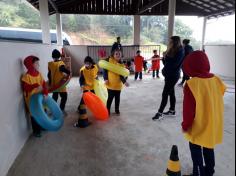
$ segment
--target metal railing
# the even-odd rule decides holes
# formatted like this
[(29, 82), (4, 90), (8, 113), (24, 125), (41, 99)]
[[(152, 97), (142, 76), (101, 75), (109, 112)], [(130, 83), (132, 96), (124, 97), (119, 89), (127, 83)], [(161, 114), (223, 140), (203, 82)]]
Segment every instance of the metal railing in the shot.
[[(123, 54), (122, 52), (123, 56), (122, 60), (127, 61), (129, 61), (133, 59), (136, 54), (137, 49), (138, 50), (141, 50), (141, 55), (146, 59), (148, 59), (152, 57), (153, 55), (153, 50), (157, 50), (160, 56), (161, 50), (161, 45), (125, 45), (127, 46), (122, 46)], [(88, 51), (88, 55), (94, 59), (96, 63), (97, 62), (98, 62), (100, 58), (99, 57), (99, 52), (102, 50), (104, 50), (106, 54), (105, 57), (109, 57), (111, 52), (111, 46), (89, 46), (87, 47)]]

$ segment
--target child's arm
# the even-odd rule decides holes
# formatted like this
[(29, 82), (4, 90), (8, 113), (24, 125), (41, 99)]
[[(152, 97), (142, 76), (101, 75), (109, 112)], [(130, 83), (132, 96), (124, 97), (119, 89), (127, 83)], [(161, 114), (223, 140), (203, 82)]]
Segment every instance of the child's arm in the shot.
[(120, 76), (120, 79), (123, 84), (127, 87), (129, 87), (129, 83), (127, 82), (127, 78), (129, 77)]
[(104, 69), (103, 70), (103, 77), (106, 85), (107, 83), (108, 85), (108, 70)]
[(59, 68), (60, 72), (67, 73), (65, 74), (70, 75), (70, 70), (66, 69), (65, 65), (61, 65)]
[(86, 86), (85, 85), (85, 79), (83, 73), (83, 71), (81, 71), (80, 78), (79, 79), (80, 87)]
[(51, 72), (49, 68), (48, 70), (48, 74), (47, 75), (49, 83), (50, 86), (51, 84)]
[(48, 95), (48, 91), (47, 88), (46, 83), (44, 80), (42, 85), (36, 84), (38, 83), (34, 84), (29, 84), (23, 81), (22, 80), (23, 85), (23, 89), (26, 93), (30, 93), (31, 92), (35, 89), (39, 89), (36, 91), (41, 92), (43, 93), (41, 94)]
[(37, 88), (41, 85), (37, 84), (29, 84), (23, 81), (22, 80), (23, 87), (23, 91), (29, 93), (32, 91), (33, 91), (33, 89)]
[(183, 118), (182, 127), (183, 131), (187, 132), (192, 125), (195, 117), (196, 106), (196, 102), (194, 97), (190, 89), (187, 84), (186, 84), (184, 88), (184, 92), (183, 109)]
[(47, 84), (45, 81), (46, 80), (43, 80), (42, 89), (42, 94), (47, 96), (48, 95), (48, 91)]

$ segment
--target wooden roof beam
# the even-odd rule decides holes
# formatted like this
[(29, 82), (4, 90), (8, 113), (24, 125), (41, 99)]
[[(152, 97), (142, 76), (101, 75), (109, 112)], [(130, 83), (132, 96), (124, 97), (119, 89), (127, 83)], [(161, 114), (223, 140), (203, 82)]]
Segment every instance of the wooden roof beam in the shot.
[(147, 11), (148, 10), (160, 4), (166, 0), (154, 0), (152, 1), (141, 9), (140, 9), (136, 15), (140, 15)]
[(58, 12), (59, 14), (59, 11), (56, 5), (53, 0), (48, 0), (51, 5), (57, 14)]

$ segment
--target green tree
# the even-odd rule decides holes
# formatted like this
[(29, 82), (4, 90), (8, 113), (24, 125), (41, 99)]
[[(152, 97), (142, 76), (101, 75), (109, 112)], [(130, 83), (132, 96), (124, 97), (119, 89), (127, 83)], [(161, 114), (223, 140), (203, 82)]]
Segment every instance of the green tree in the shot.
[(193, 30), (183, 23), (181, 20), (177, 19), (175, 22), (175, 35), (177, 35), (181, 37), (182, 39), (186, 38), (190, 38), (192, 36), (193, 32)]

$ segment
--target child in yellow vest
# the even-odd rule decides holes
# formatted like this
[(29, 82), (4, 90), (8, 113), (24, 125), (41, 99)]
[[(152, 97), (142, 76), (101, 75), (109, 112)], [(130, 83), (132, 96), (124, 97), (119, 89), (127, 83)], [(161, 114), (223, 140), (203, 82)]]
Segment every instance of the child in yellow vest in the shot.
[(223, 96), (226, 89), (224, 84), (220, 78), (210, 73), (210, 66), (209, 61), (207, 56), (204, 52), (200, 51), (195, 51), (187, 56), (183, 64), (184, 72), (192, 78), (186, 82), (184, 89), (183, 116), (182, 128), (185, 134), (186, 139), (189, 141), (191, 155), (193, 162), (193, 173), (188, 176), (213, 176), (214, 172), (215, 162), (214, 149), (216, 145), (222, 143), (223, 137), (223, 121), (224, 107)]
[[(27, 73), (24, 74), (21, 79), (23, 88), (24, 97), (26, 104), (27, 110), (30, 114), (30, 110), (29, 105), (30, 99), (33, 94), (42, 92), (45, 95), (49, 94), (48, 93), (46, 84), (41, 74), (38, 70), (39, 70), (39, 58), (35, 56), (29, 56), (24, 59), (24, 64), (27, 69)], [(41, 129), (42, 129), (37, 123), (32, 116), (33, 115), (30, 115), (31, 119), (31, 122), (34, 136), (37, 137), (41, 137)]]
[[(83, 92), (84, 93), (89, 91), (94, 93), (94, 81), (97, 77), (98, 71), (99, 71), (97, 66), (91, 57), (87, 56), (84, 61), (84, 65), (85, 64), (80, 70), (80, 78), (79, 80), (81, 89)], [(89, 126), (91, 123), (88, 119), (86, 108), (83, 98), (82, 97), (78, 108), (79, 116), (78, 122), (73, 125), (76, 127), (85, 128)]]
[[(61, 55), (61, 54), (58, 50), (54, 49), (52, 53), (52, 57), (54, 61), (48, 63), (48, 73), (49, 85), (52, 86), (52, 87), (57, 85), (66, 75), (70, 75), (70, 71), (66, 69), (64, 62), (61, 59), (60, 61)], [(65, 107), (67, 100), (67, 96), (68, 96), (67, 92), (66, 87), (64, 88), (59, 90), (55, 92), (53, 92), (53, 96), (52, 96), (55, 101), (59, 100), (58, 99), (58, 95), (60, 95), (61, 99), (60, 107), (64, 114), (66, 116)]]
[[(118, 116), (120, 113), (119, 107), (120, 105), (120, 97), (121, 91), (123, 87), (123, 84), (128, 87), (129, 85), (126, 78), (115, 73), (104, 69), (103, 75), (107, 89), (108, 89), (108, 93), (107, 108), (110, 115), (110, 110), (113, 99), (115, 98), (115, 112)], [(121, 58), (122, 54), (120, 50), (118, 49), (117, 49), (112, 52), (111, 57), (107, 59), (108, 62), (118, 65), (122, 67), (125, 67), (125, 65), (121, 63)]]

